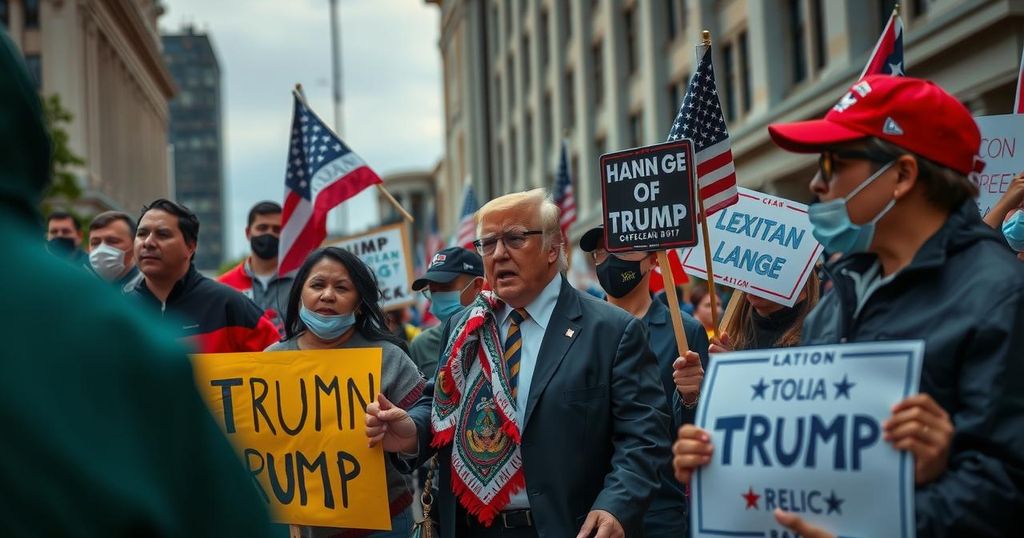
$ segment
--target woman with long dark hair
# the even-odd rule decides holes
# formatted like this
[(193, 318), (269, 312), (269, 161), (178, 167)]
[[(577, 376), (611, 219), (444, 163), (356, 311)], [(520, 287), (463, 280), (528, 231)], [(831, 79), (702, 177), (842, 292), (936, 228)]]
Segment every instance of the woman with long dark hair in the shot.
[[(312, 253), (298, 271), (290, 292), (285, 319), (285, 340), (269, 347), (266, 351), (306, 350), (378, 347), (382, 349), (381, 392), (386, 399), (403, 409), (411, 407), (422, 393), (425, 381), (408, 354), (405, 342), (395, 337), (388, 331), (386, 321), (378, 303), (380, 295), (377, 279), (369, 268), (351, 252), (335, 247), (326, 247)], [(392, 531), (358, 535), (379, 538), (408, 537), (414, 521), (411, 511), (413, 489), (410, 476), (399, 473), (385, 458)], [(346, 536), (345, 529), (302, 527), (302, 535), (307, 537)]]
[(817, 305), (819, 298), (820, 281), (816, 272), (812, 271), (796, 304), (789, 307), (749, 294), (732, 298), (741, 302), (736, 305), (737, 310), (727, 322), (723, 324), (720, 337), (715, 339), (710, 352), (734, 351), (791, 347), (799, 345), (803, 321), (813, 308)]

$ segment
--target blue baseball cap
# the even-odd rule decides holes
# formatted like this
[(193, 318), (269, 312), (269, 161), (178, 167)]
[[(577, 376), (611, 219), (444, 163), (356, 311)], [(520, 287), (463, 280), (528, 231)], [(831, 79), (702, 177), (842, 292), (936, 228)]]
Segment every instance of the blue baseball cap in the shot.
[(438, 252), (434, 255), (424, 275), (412, 283), (412, 291), (419, 291), (428, 286), (430, 282), (445, 284), (451, 282), (460, 275), (468, 275), (476, 277), (484, 277), (482, 258), (476, 252), (460, 247), (449, 247)]

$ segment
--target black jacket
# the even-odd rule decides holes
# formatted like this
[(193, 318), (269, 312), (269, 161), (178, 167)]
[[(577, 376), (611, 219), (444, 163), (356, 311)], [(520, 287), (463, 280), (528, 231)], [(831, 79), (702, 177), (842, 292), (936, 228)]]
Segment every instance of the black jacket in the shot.
[(857, 301), (850, 272), (861, 273), (877, 261), (873, 254), (857, 254), (840, 259), (828, 269), (834, 281), (834, 290), (826, 295), (804, 323), (803, 338), (805, 345), (923, 338), (926, 345), (920, 387), (950, 414), (956, 429), (947, 470), (936, 481), (917, 488), (915, 496), (917, 531), (919, 537), (944, 536), (1007, 536), (1020, 534), (1019, 522), (1024, 512), (1024, 266), (1009, 252), (999, 235), (982, 223), (973, 199), (951, 214), (942, 228), (923, 245), (909, 265), (871, 295), (858, 315), (854, 315)]
[(183, 278), (177, 282), (164, 303), (160, 302), (147, 287), (145, 279), (140, 279), (130, 297), (176, 318), (181, 325), (181, 336), (190, 339), (200, 353), (215, 353), (261, 351), (281, 338), (276, 328), (259, 307), (241, 293), (230, 287), (207, 278), (191, 266)]

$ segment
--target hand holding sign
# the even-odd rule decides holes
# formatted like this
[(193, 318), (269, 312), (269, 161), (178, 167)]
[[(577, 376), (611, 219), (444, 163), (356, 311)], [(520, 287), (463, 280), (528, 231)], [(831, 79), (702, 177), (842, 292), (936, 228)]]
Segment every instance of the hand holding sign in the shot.
[(706, 431), (692, 424), (686, 424), (679, 429), (678, 438), (673, 447), (673, 466), (675, 477), (684, 484), (688, 484), (693, 473), (697, 468), (710, 463), (713, 451), (713, 447), (710, 442), (710, 436)]
[(775, 509), (774, 514), (775, 518), (779, 523), (803, 538), (834, 538), (835, 535), (817, 526), (808, 523), (798, 516), (793, 513), (784, 511), (780, 509)]
[(954, 429), (948, 414), (929, 395), (921, 393), (910, 397), (893, 406), (893, 416), (883, 424), (884, 436), (896, 449), (909, 451), (915, 456), (915, 484), (920, 485), (936, 479), (944, 472), (947, 466), (949, 451)]
[(722, 332), (717, 336), (712, 338), (709, 347), (709, 353), (725, 353), (734, 351), (728, 333)]
[(366, 433), (371, 448), (380, 443), (385, 451), (392, 452), (412, 453), (416, 451), (417, 445), (417, 433), (416, 426), (405, 410), (395, 406), (382, 394), (378, 394), (376, 401), (370, 403), (366, 409)]
[(678, 357), (673, 363), (673, 381), (681, 397), (684, 405), (691, 406), (695, 404), (699, 396), (700, 388), (704, 378), (704, 370), (701, 364), (699, 355), (695, 352), (689, 351), (682, 357)]

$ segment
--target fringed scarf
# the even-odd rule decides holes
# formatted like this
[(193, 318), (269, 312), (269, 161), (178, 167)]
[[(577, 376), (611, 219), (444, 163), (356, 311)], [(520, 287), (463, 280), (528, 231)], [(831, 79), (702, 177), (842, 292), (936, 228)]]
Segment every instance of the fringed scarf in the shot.
[(433, 433), (432, 446), (440, 448), (452, 442), (452, 489), (462, 506), (488, 527), (514, 493), (525, 487), (520, 448), (521, 438), (516, 419), (516, 401), (512, 394), (495, 312), (504, 305), (492, 292), (484, 291), (469, 307), (469, 313), (453, 329), (444, 353), (435, 388), (431, 417)]

